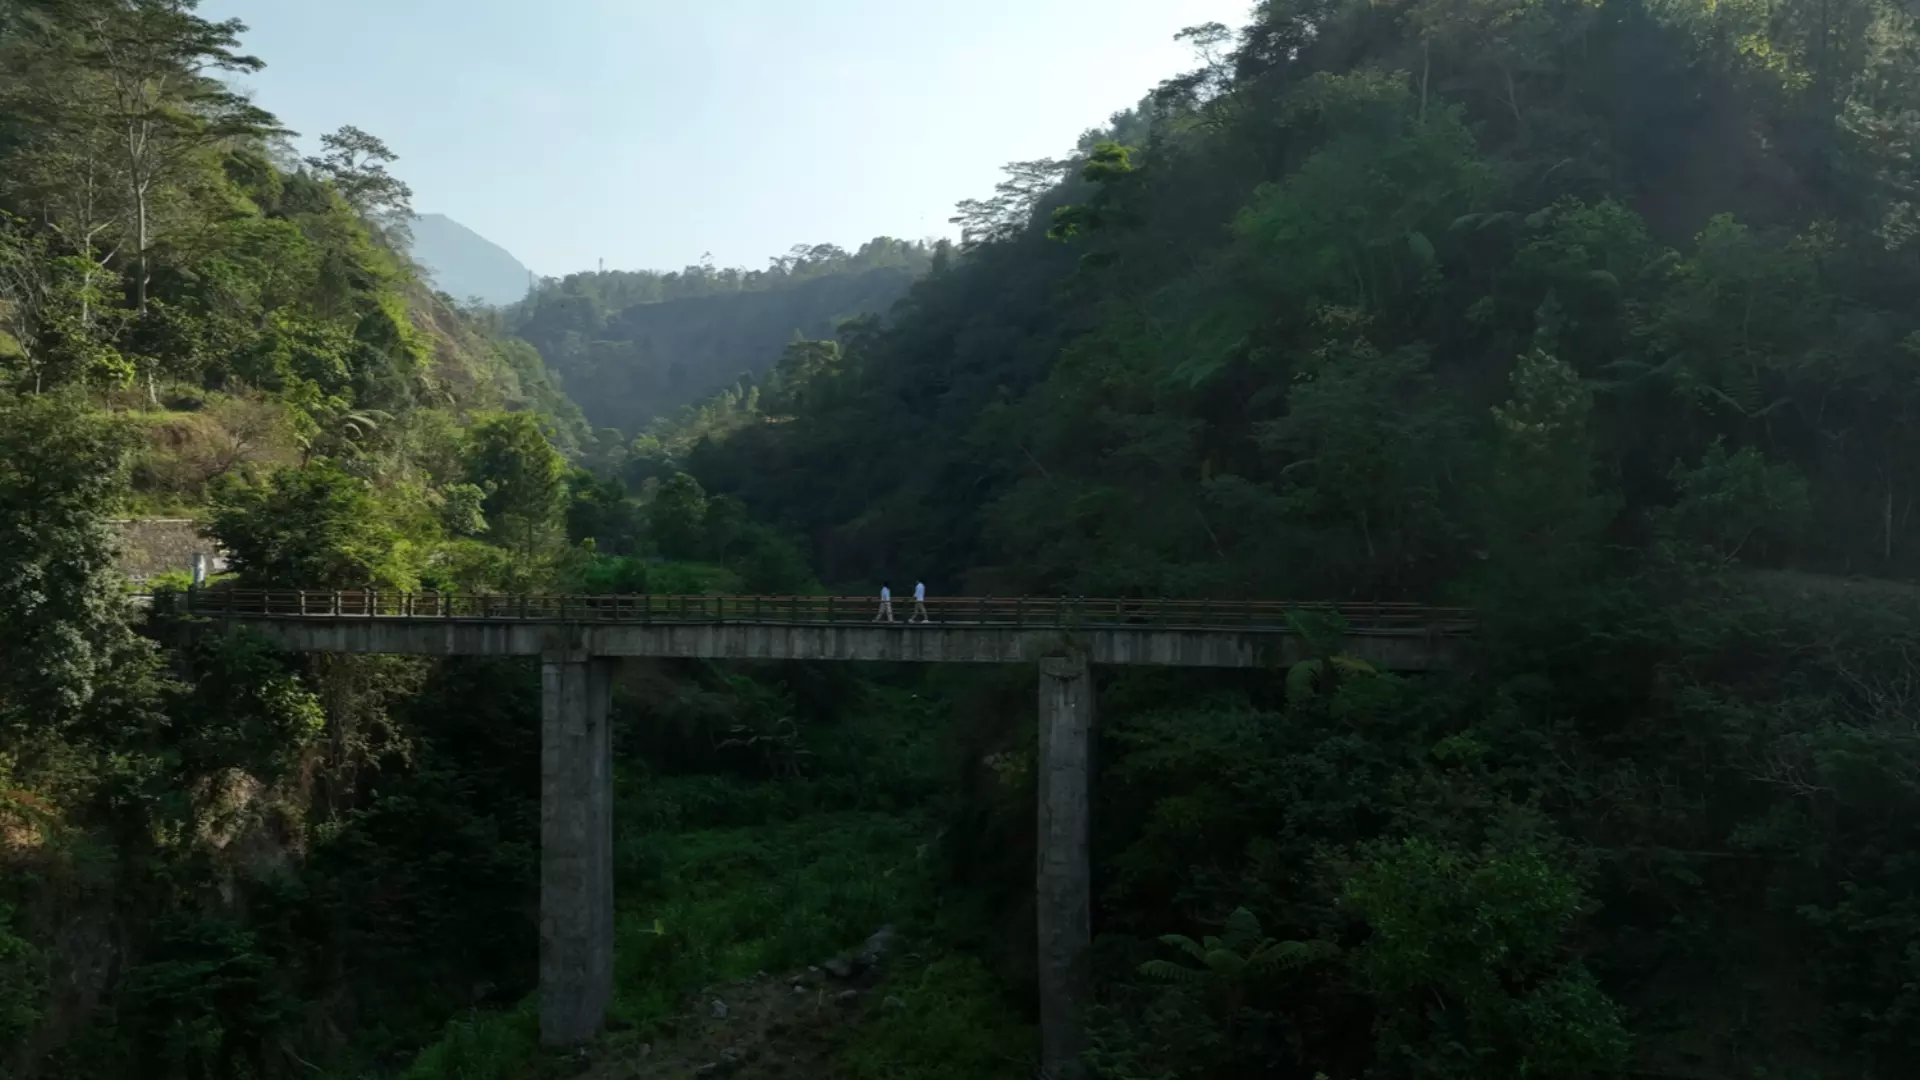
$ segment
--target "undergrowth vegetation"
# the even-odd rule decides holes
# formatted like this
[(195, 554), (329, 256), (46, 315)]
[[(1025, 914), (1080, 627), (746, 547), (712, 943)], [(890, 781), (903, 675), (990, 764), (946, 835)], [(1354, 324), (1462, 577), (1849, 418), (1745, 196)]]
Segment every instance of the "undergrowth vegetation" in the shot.
[[(835, 1075), (872, 1080), (971, 1080), (1022, 1074), (1030, 1068), (1033, 1032), (1003, 985), (968, 948), (984, 931), (979, 911), (941, 897), (940, 794), (946, 787), (939, 765), (952, 733), (936, 703), (898, 688), (873, 690), (839, 719), (815, 729), (818, 765), (793, 778), (710, 772), (661, 774), (631, 760), (617, 773), (616, 828), (617, 966), (612, 1035), (593, 1052), (618, 1063), (646, 1043), (651, 1055), (705, 1054), (716, 1060), (720, 1048), (683, 1033), (689, 1012), (704, 1010), (713, 989), (761, 975), (783, 976), (822, 964), (891, 925), (899, 936), (871, 998), (887, 1003), (868, 1016), (836, 1022), (823, 1038), (837, 1060)], [(405, 1073), (406, 1080), (519, 1080), (559, 1066), (540, 1052), (530, 1003), (510, 1012), (460, 1017)], [(801, 996), (808, 1011), (840, 989), (830, 986)]]

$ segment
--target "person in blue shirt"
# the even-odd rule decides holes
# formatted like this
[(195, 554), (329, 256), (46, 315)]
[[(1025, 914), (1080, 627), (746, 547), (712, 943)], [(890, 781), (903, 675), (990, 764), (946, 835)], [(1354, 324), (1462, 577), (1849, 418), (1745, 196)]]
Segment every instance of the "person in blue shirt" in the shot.
[(891, 596), (890, 589), (887, 583), (883, 582), (880, 591), (880, 605), (878, 613), (873, 621), (878, 622), (883, 621), (891, 623), (895, 621), (891, 608)]
[(913, 610), (909, 620), (910, 623), (917, 622), (930, 622), (925, 604), (925, 583), (916, 581), (913, 598)]

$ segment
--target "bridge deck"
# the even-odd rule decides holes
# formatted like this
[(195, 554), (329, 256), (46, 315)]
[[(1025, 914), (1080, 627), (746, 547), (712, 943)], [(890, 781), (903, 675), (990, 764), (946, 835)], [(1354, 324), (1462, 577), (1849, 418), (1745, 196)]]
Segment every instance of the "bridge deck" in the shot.
[(892, 622), (876, 621), (878, 602), (867, 597), (478, 595), (212, 590), (168, 597), (170, 611), (245, 625), (296, 651), (461, 655), (569, 654), (737, 659), (1000, 663), (1029, 661), (1070, 649), (1085, 651), (1093, 663), (1218, 667), (1280, 666), (1308, 657), (1291, 613), (1330, 618), (1347, 654), (1400, 671), (1450, 666), (1473, 624), (1469, 611), (1407, 604), (1316, 604), (1076, 598), (943, 598), (926, 601), (927, 622), (912, 622), (914, 602), (895, 600)]
[[(874, 597), (814, 596), (609, 595), (397, 593), (368, 590), (338, 591), (247, 590), (222, 588), (175, 595), (183, 612), (212, 617), (377, 617), (595, 622), (675, 622), (839, 625), (877, 622), (880, 602)], [(1066, 627), (1098, 624), (1224, 630), (1254, 628), (1288, 630), (1292, 612), (1336, 620), (1350, 632), (1383, 631), (1456, 634), (1471, 633), (1475, 624), (1470, 610), (1405, 603), (1240, 601), (1065, 597), (942, 597), (925, 600), (926, 616), (935, 623)], [(893, 619), (905, 623), (914, 615), (914, 600), (893, 599)]]

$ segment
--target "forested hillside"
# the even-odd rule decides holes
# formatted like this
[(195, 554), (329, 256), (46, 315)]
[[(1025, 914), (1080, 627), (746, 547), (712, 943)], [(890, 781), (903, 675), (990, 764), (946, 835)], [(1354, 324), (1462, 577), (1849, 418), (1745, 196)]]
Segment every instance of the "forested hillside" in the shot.
[[(628, 661), (615, 688), (616, 991), (603, 1041), (558, 1055), (535, 1046), (539, 673), (520, 660), (286, 656), (249, 636), (142, 612), (114, 576), (108, 518), (153, 510), (197, 517), (233, 557), (214, 587), (790, 594), (924, 578), (934, 593), (1399, 599), (1471, 605), (1482, 622), (1464, 669), (1408, 678), (1335, 654), (1336, 628), (1297, 624), (1317, 657), (1280, 672), (1099, 672), (1089, 1075), (1106, 1080), (1895, 1079), (1920, 1058), (1920, 767), (1915, 412), (1920, 403), (1920, 28), (1889, 0), (1265, 0), (1244, 27), (1189, 30), (1198, 64), (1056, 160), (1017, 163), (998, 192), (960, 206), (963, 244), (798, 250), (763, 273), (577, 274), (508, 311), (467, 311), (419, 283), (401, 256), (410, 195), (378, 138), (346, 127), (300, 158), (266, 106), (231, 94), (216, 76), (255, 68), (237, 24), (203, 20), (190, 0), (0, 0), (0, 1073), (37, 1080), (809, 1076), (886, 1080), (1002, 1080), (1034, 1073), (1035, 674), (1030, 670)], [(888, 924), (899, 937), (875, 983), (844, 991), (817, 972)]]
[[(696, 473), (813, 534), (831, 575), (914, 563), (957, 588), (989, 566), (1008, 588), (1423, 596), (1495, 565), (1491, 546), (1533, 536), (1514, 512), (1598, 502), (1587, 522), (1602, 552), (1651, 546), (1663, 511), (1704, 484), (1796, 480), (1738, 553), (1830, 572), (1905, 576), (1920, 559), (1910, 508), (1920, 462), (1908, 445), (1915, 332), (1912, 141), (1918, 131), (1910, 20), (1897, 6), (1492, 3), (1378, 8), (1268, 3), (1241, 43), (1218, 27), (1194, 32), (1213, 62), (1126, 113), (1071, 160), (1022, 164), (999, 198), (963, 208), (974, 243), (967, 257), (915, 288), (889, 333), (860, 332), (789, 424), (759, 427), (706, 456)], [(1498, 433), (1543, 424), (1581, 436), (1580, 490), (1491, 499), (1490, 477), (1512, 475)]]
[(510, 314), (506, 326), (538, 348), (595, 425), (635, 433), (652, 421), (704, 400), (743, 376), (763, 374), (790, 339), (829, 337), (840, 321), (888, 310), (931, 263), (934, 253), (925, 245), (879, 237), (851, 253), (831, 244), (798, 247), (760, 272), (700, 264), (670, 273), (614, 271), (576, 274), (545, 282)]
[(232, 555), (239, 583), (500, 589), (551, 583), (565, 557), (563, 450), (583, 450), (587, 429), (528, 344), (504, 339), (414, 278), (400, 254), (409, 196), (380, 140), (354, 127), (325, 136), (313, 157), (292, 155), (276, 117), (219, 81), (258, 68), (236, 23), (212, 23), (178, 0), (0, 0), (0, 1075), (28, 1077), (261, 1077), (403, 1059), (460, 1007), (518, 997), (530, 959), (536, 681), (521, 665), (287, 658), (248, 640), (204, 634), (190, 642), (142, 619), (116, 574), (109, 518), (158, 511), (197, 518)]
[[(1336, 667), (1284, 684), (1128, 674), (1103, 686), (1096, 876), (1101, 992), (1092, 1062), (1108, 1077), (1898, 1076), (1913, 1063), (1920, 749), (1912, 740), (1915, 622), (1905, 585), (1920, 566), (1913, 411), (1920, 402), (1920, 257), (1912, 154), (1920, 142), (1920, 36), (1895, 3), (1403, 2), (1266, 1), (1245, 29), (1189, 32), (1204, 60), (1058, 162), (1022, 163), (996, 197), (963, 207), (967, 250), (917, 285), (884, 329), (861, 323), (838, 342), (794, 349), (820, 358), (678, 458), (702, 484), (807, 537), (827, 580), (924, 577), (943, 592), (1457, 600), (1485, 617), (1476, 671), (1454, 683), (1414, 682)], [(1032, 727), (1005, 703), (969, 715), (980, 770), (949, 849), (962, 881), (1000, 884), (1011, 929), (1027, 882)]]

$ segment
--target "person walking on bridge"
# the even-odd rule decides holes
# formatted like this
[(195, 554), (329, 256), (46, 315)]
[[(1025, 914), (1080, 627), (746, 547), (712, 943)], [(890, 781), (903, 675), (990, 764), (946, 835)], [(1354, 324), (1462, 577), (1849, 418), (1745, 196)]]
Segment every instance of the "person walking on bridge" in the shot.
[(925, 582), (917, 581), (914, 591), (913, 602), (913, 609), (909, 622), (925, 623), (930, 621), (925, 604)]
[(878, 613), (873, 621), (878, 622), (884, 621), (890, 623), (895, 622), (891, 608), (891, 596), (890, 589), (887, 583), (883, 582), (880, 591), (880, 604)]

